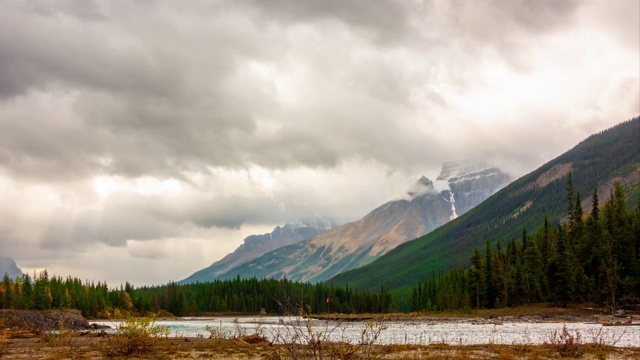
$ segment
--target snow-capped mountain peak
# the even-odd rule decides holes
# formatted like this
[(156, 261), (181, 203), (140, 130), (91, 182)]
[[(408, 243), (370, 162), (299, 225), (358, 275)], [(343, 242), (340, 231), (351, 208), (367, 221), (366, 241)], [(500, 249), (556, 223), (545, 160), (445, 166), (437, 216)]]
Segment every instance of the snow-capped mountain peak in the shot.
[(485, 175), (493, 171), (499, 171), (498, 169), (492, 166), (485, 161), (481, 160), (467, 160), (463, 161), (444, 162), (441, 172), (436, 180), (452, 181), (456, 181), (457, 179), (473, 177), (481, 175)]

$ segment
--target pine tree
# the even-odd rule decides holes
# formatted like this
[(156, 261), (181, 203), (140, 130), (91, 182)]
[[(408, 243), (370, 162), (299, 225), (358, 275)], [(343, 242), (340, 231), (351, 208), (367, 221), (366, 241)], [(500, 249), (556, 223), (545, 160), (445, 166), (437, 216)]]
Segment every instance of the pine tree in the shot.
[(553, 289), (553, 293), (555, 301), (561, 304), (563, 308), (566, 308), (568, 302), (572, 299), (574, 284), (573, 270), (571, 262), (567, 252), (567, 241), (564, 229), (559, 226), (555, 253), (552, 262), (551, 271), (550, 275)]
[(537, 246), (529, 246), (524, 253), (524, 263), (523, 272), (527, 274), (528, 283), (526, 287), (528, 291), (527, 296), (528, 301), (542, 301), (544, 294), (543, 290), (545, 278), (543, 268), (543, 263), (541, 254)]
[(620, 281), (619, 265), (614, 253), (613, 246), (613, 239), (609, 236), (607, 236), (606, 247), (605, 251), (606, 255), (604, 259), (601, 260), (600, 273), (600, 281), (603, 286), (602, 292), (605, 297), (605, 302), (610, 304), (612, 313), (612, 316), (615, 311), (616, 305), (616, 290)]
[(571, 170), (568, 174), (566, 189), (566, 191), (567, 195), (566, 195), (568, 207), (567, 208), (567, 214), (569, 218), (571, 217), (574, 211), (574, 187), (572, 177), (572, 173)]
[(498, 295), (498, 291), (495, 276), (492, 259), (492, 253), (489, 238), (486, 242), (486, 247), (484, 275), (485, 302), (487, 308), (494, 308), (496, 303), (496, 299)]
[(548, 219), (545, 213), (539, 244), (543, 262), (545, 268), (547, 266), (551, 256), (550, 230)]
[(481, 288), (483, 280), (483, 269), (484, 267), (482, 257), (478, 248), (476, 247), (473, 254), (470, 259), (472, 266), (469, 270), (469, 276), (471, 288), (470, 289), (471, 297), (475, 300), (475, 304), (476, 308), (480, 308), (482, 304), (481, 300), (482, 296), (482, 288)]
[(580, 197), (580, 193), (578, 191), (576, 198), (576, 203), (574, 209), (568, 228), (568, 244), (569, 250), (573, 255), (572, 249), (576, 249), (578, 252), (584, 245), (583, 233), (584, 231), (584, 226), (582, 218), (583, 214)]
[(591, 215), (595, 221), (598, 221), (600, 212), (597, 188), (593, 188), (592, 203), (592, 208)]
[(3, 299), (3, 308), (13, 308), (13, 299), (14, 285), (7, 273), (5, 273), (3, 279), (2, 285), (4, 290)]
[[(601, 221), (598, 220), (592, 215), (587, 218), (585, 225), (585, 232), (583, 244), (581, 248), (579, 248), (577, 252), (582, 262), (585, 274), (593, 280), (595, 288), (600, 289), (599, 274), (601, 262), (605, 255), (604, 235)], [(594, 293), (596, 300), (600, 298), (599, 292)]]

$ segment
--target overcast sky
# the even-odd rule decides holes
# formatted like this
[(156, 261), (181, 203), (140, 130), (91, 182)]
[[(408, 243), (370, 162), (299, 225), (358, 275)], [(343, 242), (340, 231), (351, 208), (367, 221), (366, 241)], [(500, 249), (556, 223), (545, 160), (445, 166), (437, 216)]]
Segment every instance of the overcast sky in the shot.
[(518, 178), (569, 149), (589, 135), (640, 114), (640, 9), (638, 0), (566, 1), (547, 0), (445, 1), (292, 0), (248, 1), (0, 1), (0, 254), (12, 257), (25, 272), (48, 268), (50, 273), (118, 284), (128, 280), (136, 285), (159, 284), (181, 279), (233, 251), (247, 235), (268, 232), (275, 226), (317, 214), (355, 220), (382, 203), (401, 196), (422, 174), (434, 180), (444, 161), (481, 157)]

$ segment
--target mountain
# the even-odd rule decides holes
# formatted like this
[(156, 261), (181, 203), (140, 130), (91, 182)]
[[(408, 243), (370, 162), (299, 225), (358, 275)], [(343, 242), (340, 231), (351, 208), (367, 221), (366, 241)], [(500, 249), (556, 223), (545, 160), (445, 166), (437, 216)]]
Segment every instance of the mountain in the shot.
[(8, 257), (0, 256), (0, 276), (4, 276), (5, 272), (9, 277), (9, 278), (14, 279), (19, 276), (23, 275), (22, 271), (18, 268), (14, 260)]
[(468, 264), (475, 247), (482, 248), (487, 238), (495, 242), (499, 239), (503, 244), (511, 238), (520, 238), (523, 230), (534, 231), (541, 227), (545, 214), (551, 223), (557, 224), (562, 221), (567, 210), (566, 195), (567, 174), (571, 171), (575, 194), (582, 194), (582, 207), (585, 212), (591, 211), (591, 194), (596, 186), (601, 203), (607, 200), (615, 182), (621, 183), (628, 195), (627, 202), (634, 208), (638, 206), (640, 189), (640, 118), (634, 118), (607, 130), (591, 136), (570, 150), (506, 187), (464, 215), (424, 236), (401, 245), (368, 265), (336, 276), (329, 281), (333, 284), (342, 285), (346, 284), (355, 288), (373, 288), (384, 284), (392, 289), (410, 285), (446, 270)]
[(270, 233), (259, 235), (251, 235), (245, 238), (243, 243), (237, 249), (220, 260), (215, 262), (206, 268), (198, 271), (179, 283), (192, 283), (197, 281), (204, 282), (213, 280), (222, 274), (244, 263), (254, 259), (266, 253), (279, 248), (312, 238), (325, 231), (339, 225), (338, 221), (317, 217), (312, 219), (304, 219), (294, 224), (287, 223), (283, 227), (278, 226)]
[(239, 266), (219, 276), (221, 279), (258, 277), (280, 278), (285, 277), (291, 280), (314, 282), (326, 280), (339, 273), (367, 264), (405, 242), (427, 233), (464, 213), (507, 184), (509, 180), (508, 176), (496, 168), (478, 160), (465, 162), (452, 162), (444, 164), (440, 175), (434, 182), (423, 176), (411, 189), (405, 198), (389, 202), (377, 208), (359, 220), (333, 228), (309, 240), (292, 245), (280, 248)]

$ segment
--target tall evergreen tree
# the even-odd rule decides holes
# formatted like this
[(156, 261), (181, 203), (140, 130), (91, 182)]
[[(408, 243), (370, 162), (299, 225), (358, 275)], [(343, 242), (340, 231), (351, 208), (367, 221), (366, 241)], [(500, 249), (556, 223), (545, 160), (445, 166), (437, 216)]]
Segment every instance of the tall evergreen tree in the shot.
[(561, 304), (563, 308), (566, 308), (567, 304), (572, 298), (574, 283), (573, 271), (567, 251), (567, 241), (565, 232), (563, 228), (559, 226), (557, 236), (555, 253), (551, 262), (550, 269), (550, 273), (553, 295), (555, 301)]
[(524, 272), (527, 276), (528, 283), (526, 287), (528, 291), (527, 296), (527, 301), (539, 301), (543, 300), (544, 293), (544, 289), (546, 286), (543, 263), (541, 254), (537, 246), (529, 246), (524, 253)]
[(572, 178), (572, 174), (571, 170), (568, 174), (567, 179), (566, 191), (567, 205), (568, 205), (567, 210), (567, 214), (570, 219), (573, 214), (574, 210), (574, 187)]
[(548, 263), (551, 256), (550, 228), (549, 222), (546, 214), (545, 214), (539, 243), (540, 245), (540, 250), (542, 257), (544, 266), (546, 267)]
[(470, 288), (471, 297), (474, 299), (475, 307), (479, 309), (482, 305), (482, 292), (484, 278), (483, 275), (483, 271), (484, 267), (482, 257), (478, 248), (476, 247), (473, 254), (470, 259), (472, 266), (469, 270)]
[(13, 285), (7, 273), (5, 273), (3, 279), (2, 286), (4, 293), (3, 292), (2, 307), (3, 309), (8, 308), (12, 308), (13, 304)]
[(498, 292), (495, 275), (494, 271), (492, 257), (493, 259), (489, 238), (486, 241), (486, 249), (484, 266), (484, 277), (485, 299), (485, 304), (487, 308), (495, 308), (496, 299), (498, 296)]
[(600, 213), (599, 204), (598, 193), (597, 188), (593, 188), (592, 201), (592, 208), (591, 215), (596, 222), (597, 220), (598, 222)]

